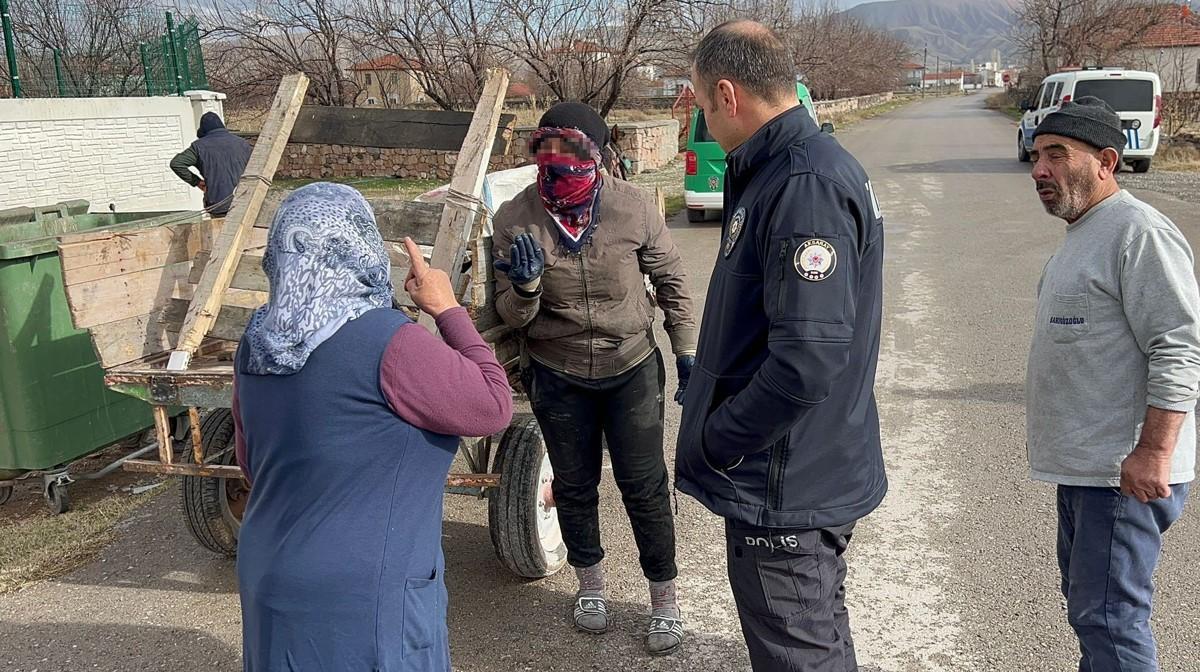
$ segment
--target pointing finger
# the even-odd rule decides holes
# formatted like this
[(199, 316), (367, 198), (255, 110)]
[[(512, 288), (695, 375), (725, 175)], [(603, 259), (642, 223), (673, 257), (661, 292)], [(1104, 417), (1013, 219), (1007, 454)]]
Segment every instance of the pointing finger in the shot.
[(423, 255), (418, 245), (409, 237), (404, 237), (404, 244), (410, 260), (410, 277), (421, 278), (429, 269), (429, 265), (424, 259)]

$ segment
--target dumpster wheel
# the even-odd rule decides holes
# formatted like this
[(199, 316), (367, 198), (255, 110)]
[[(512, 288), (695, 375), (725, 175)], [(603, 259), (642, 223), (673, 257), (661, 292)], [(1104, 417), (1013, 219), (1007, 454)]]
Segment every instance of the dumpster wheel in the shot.
[(532, 415), (515, 415), (499, 444), (494, 471), (501, 475), (500, 486), (489, 491), (489, 529), (496, 555), (508, 569), (518, 576), (531, 579), (547, 577), (559, 571), (566, 564), (566, 552), (555, 508), (546, 506), (545, 499), (553, 474), (540, 427)]
[[(213, 552), (230, 557), (236, 557), (238, 534), (249, 491), (247, 484), (241, 479), (185, 476), (181, 478), (180, 488), (182, 512), (189, 530), (201, 546)], [(223, 453), (215, 463), (223, 465), (237, 464), (234, 450), (235, 428), (231, 409), (218, 408), (207, 411), (201, 421), (201, 436), (206, 454)], [(190, 461), (194, 458), (190, 435), (185, 442), (184, 457)]]

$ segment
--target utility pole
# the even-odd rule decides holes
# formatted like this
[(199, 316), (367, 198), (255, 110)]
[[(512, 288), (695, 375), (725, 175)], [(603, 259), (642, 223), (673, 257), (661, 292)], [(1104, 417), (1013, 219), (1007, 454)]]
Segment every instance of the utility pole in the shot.
[(940, 96), (941, 83), (940, 55), (935, 55), (935, 86), (937, 87), (935, 90), (935, 96)]
[(22, 88), (18, 70), (15, 48), (15, 41), (8, 0), (0, 0), (0, 16), (6, 48), (6, 55), (13, 98), (22, 98)]
[(920, 88), (921, 86), (921, 97), (924, 98), (925, 94), (927, 71), (927, 43), (926, 41), (923, 51), (923, 61), (921, 71)]

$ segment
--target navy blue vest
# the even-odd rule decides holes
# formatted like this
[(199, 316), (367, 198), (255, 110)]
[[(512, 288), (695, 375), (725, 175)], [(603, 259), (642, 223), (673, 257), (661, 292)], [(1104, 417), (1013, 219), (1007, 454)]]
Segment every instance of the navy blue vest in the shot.
[(443, 487), (459, 438), (425, 432), (403, 421), (389, 406), (380, 387), (380, 361), (396, 330), (411, 321), (398, 311), (377, 308), (348, 323), (314, 351), (301, 371), (289, 376), (258, 376), (241, 373), (248, 358), (244, 348), (238, 350), (236, 383), (253, 487), (239, 539), (238, 571), (243, 609), (245, 670), (449, 671), (441, 532)]

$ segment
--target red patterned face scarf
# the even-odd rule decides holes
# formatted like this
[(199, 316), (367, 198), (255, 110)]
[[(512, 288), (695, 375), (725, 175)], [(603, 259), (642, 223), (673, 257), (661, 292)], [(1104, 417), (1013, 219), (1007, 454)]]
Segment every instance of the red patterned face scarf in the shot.
[[(599, 221), (598, 208), (603, 179), (600, 173), (601, 158), (599, 149), (583, 132), (568, 128), (541, 128), (534, 133), (530, 143), (531, 151), (535, 154), (538, 167), (538, 189), (545, 208), (559, 228), (561, 245), (570, 253), (577, 253), (588, 243)], [(558, 152), (537, 151), (544, 141), (558, 137), (566, 151)]]

